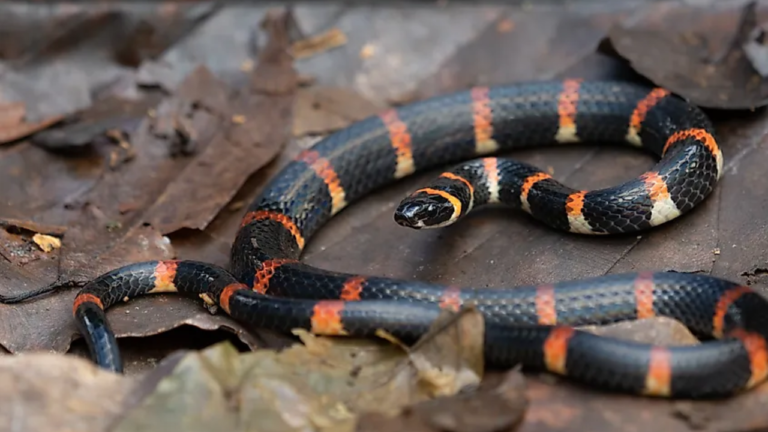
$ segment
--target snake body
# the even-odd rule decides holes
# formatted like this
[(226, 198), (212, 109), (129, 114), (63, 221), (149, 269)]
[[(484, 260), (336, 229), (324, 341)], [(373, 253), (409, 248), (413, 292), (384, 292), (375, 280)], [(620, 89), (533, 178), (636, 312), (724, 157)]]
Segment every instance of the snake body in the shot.
[[(414, 340), (424, 333), (442, 310), (474, 305), (485, 317), (485, 359), (499, 366), (523, 365), (544, 370), (608, 390), (662, 397), (707, 397), (732, 395), (763, 382), (768, 374), (768, 302), (748, 287), (708, 275), (667, 272), (642, 272), (511, 288), (479, 289), (327, 271), (304, 264), (299, 259), (308, 239), (329, 220), (351, 203), (417, 171), (462, 161), (404, 199), (394, 213), (397, 224), (416, 229), (443, 227), (486, 205), (504, 205), (519, 209), (555, 229), (585, 235), (639, 232), (669, 221), (691, 210), (709, 195), (723, 172), (723, 158), (705, 113), (663, 89), (622, 82), (594, 82), (571, 79), (554, 82), (532, 82), (500, 87), (477, 87), (387, 110), (330, 135), (302, 153), (277, 174), (248, 208), (232, 247), (229, 270), (197, 261), (155, 261), (132, 264), (101, 275), (82, 288), (74, 303), (73, 314), (98, 366), (122, 372), (121, 356), (104, 312), (110, 305), (144, 294), (177, 292), (216, 305), (244, 325), (287, 331), (300, 327), (322, 335), (372, 336), (380, 328), (406, 340)], [(591, 191), (573, 190), (532, 165), (491, 155), (525, 146), (564, 145), (577, 142), (629, 145), (649, 151), (659, 158), (652, 170), (617, 186)], [(657, 346), (603, 337), (573, 328), (582, 325), (599, 325), (663, 315), (679, 320), (705, 341), (696, 346)]]

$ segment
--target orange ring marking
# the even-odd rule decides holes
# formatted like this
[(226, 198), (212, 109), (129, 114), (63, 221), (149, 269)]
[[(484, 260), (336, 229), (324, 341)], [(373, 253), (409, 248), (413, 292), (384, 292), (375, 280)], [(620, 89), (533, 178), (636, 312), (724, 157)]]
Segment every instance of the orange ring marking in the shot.
[(327, 187), (332, 199), (332, 214), (334, 214), (346, 206), (345, 191), (342, 186), (339, 177), (328, 159), (320, 157), (318, 152), (313, 150), (305, 150), (300, 155), (300, 160), (307, 164), (315, 172), (318, 177), (322, 178)]
[(159, 261), (155, 267), (154, 274), (154, 287), (146, 293), (150, 294), (157, 293), (177, 292), (178, 290), (175, 286), (174, 281), (178, 265), (178, 260), (169, 260), (167, 261)]
[(475, 140), (476, 154), (483, 154), (490, 153), (498, 149), (498, 144), (493, 138), (493, 126), (492, 122), (493, 118), (492, 111), (490, 106), (489, 91), (488, 87), (476, 87), (471, 89), (472, 106), (473, 112), (473, 120)]
[(440, 175), (440, 177), (441, 177), (459, 181), (465, 184), (468, 187), (471, 197), (474, 193), (474, 189), (470, 182), (461, 176), (449, 172), (445, 172)]
[(654, 88), (648, 95), (638, 102), (630, 118), (630, 128), (634, 130), (636, 134), (641, 129), (641, 125), (650, 109), (654, 107), (657, 103), (670, 94), (668, 90), (661, 88)]
[(254, 277), (253, 285), (252, 289), (262, 294), (266, 294), (269, 288), (269, 281), (274, 274), (276, 269), (282, 265), (288, 263), (294, 263), (298, 261), (291, 259), (275, 259), (262, 262), (262, 268), (256, 271)]
[(558, 97), (558, 104), (559, 126), (556, 137), (559, 142), (573, 142), (578, 141), (578, 137), (576, 133), (576, 119), (579, 96), (579, 91), (582, 79), (566, 79), (563, 83), (562, 90)]
[(441, 309), (445, 309), (450, 310), (457, 313), (460, 309), (462, 304), (461, 293), (461, 288), (454, 286), (448, 286), (442, 293), (439, 305)]
[(648, 370), (646, 376), (644, 394), (654, 396), (669, 396), (671, 393), (671, 382), (672, 372), (670, 359), (671, 355), (668, 349), (655, 346), (651, 348)]
[(313, 309), (313, 314), (311, 318), (311, 329), (312, 333), (322, 335), (345, 335), (346, 333), (343, 326), (341, 314), (345, 306), (345, 302), (340, 300), (323, 300), (317, 302)]
[(637, 318), (640, 319), (650, 318), (655, 316), (654, 307), (654, 289), (653, 272), (643, 272), (638, 274), (634, 282), (634, 290), (636, 305), (636, 310)]
[(439, 190), (430, 188), (424, 188), (416, 191), (411, 195), (419, 193), (424, 193), (442, 196), (442, 197), (446, 199), (453, 205), (454, 209), (454, 218), (461, 214), (462, 206), (460, 200), (449, 193), (444, 191)]
[(400, 120), (396, 109), (390, 109), (379, 115), (388, 130), (390, 138), (391, 144), (396, 153), (397, 163), (394, 177), (398, 179), (415, 172), (415, 167), (412, 152), (412, 138), (405, 123)]
[(76, 314), (78, 307), (86, 303), (92, 303), (99, 307), (103, 311), (104, 307), (101, 299), (95, 295), (88, 293), (83, 293), (78, 295), (73, 302), (73, 315)]
[(346, 280), (343, 286), (340, 296), (341, 300), (352, 301), (358, 301), (361, 299), (360, 294), (363, 289), (363, 285), (367, 278), (360, 276), (353, 276)]
[(557, 325), (557, 314), (555, 306), (555, 295), (554, 286), (550, 284), (536, 286), (535, 302), (537, 318), (540, 325)]
[(751, 388), (760, 383), (768, 376), (768, 345), (765, 339), (759, 334), (746, 331), (742, 329), (736, 329), (728, 334), (741, 340), (748, 354), (750, 361), (751, 376), (746, 386), (747, 389)]
[(281, 224), (290, 231), (298, 245), (299, 249), (304, 249), (305, 241), (298, 228), (286, 215), (280, 213), (263, 210), (259, 210), (246, 213), (241, 223), (241, 227), (242, 227), (254, 221), (263, 220), (272, 220)]
[(246, 285), (238, 282), (227, 285), (224, 289), (223, 289), (219, 297), (219, 306), (228, 314), (230, 313), (229, 302), (231, 297), (235, 292), (243, 289), (247, 290), (248, 288)]
[(540, 181), (551, 178), (551, 175), (541, 172), (532, 175), (526, 178), (521, 188), (521, 194), (522, 198), (527, 200), (527, 198), (531, 188)]
[(694, 138), (702, 143), (712, 154), (716, 159), (720, 153), (720, 151), (716, 141), (712, 135), (704, 129), (698, 128), (692, 128), (686, 130), (678, 131), (672, 134), (668, 139), (662, 151), (663, 156), (671, 146), (678, 142), (688, 138)]
[(570, 327), (554, 327), (551, 331), (544, 343), (543, 349), (544, 353), (544, 360), (546, 367), (550, 372), (557, 373), (562, 375), (566, 374), (567, 353), (569, 340), (574, 336), (575, 330)]
[(567, 214), (573, 217), (577, 217), (582, 216), (586, 191), (580, 191), (571, 194), (567, 197), (566, 204), (566, 210)]
[(650, 197), (653, 202), (669, 199), (670, 195), (666, 183), (657, 172), (646, 172), (639, 177), (645, 182), (645, 187)]
[(722, 293), (715, 308), (712, 325), (713, 330), (712, 333), (717, 338), (722, 338), (724, 333), (725, 317), (730, 306), (738, 299), (745, 294), (751, 293), (754, 291), (746, 286), (736, 286)]

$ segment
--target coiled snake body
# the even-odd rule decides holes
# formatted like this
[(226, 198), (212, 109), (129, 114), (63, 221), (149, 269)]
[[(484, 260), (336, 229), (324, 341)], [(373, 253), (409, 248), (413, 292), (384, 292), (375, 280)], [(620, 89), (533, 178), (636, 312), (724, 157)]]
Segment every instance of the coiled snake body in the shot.
[[(332, 272), (308, 266), (298, 260), (308, 240), (323, 224), (349, 204), (379, 188), (421, 170), (466, 160), (403, 200), (395, 212), (396, 223), (411, 228), (433, 228), (450, 225), (480, 206), (500, 204), (518, 208), (555, 229), (582, 234), (615, 234), (650, 229), (686, 213), (708, 196), (722, 174), (723, 159), (707, 117), (697, 108), (661, 89), (620, 82), (593, 82), (571, 79), (560, 82), (538, 82), (491, 88), (479, 87), (389, 110), (326, 137), (284, 168), (249, 207), (232, 247), (230, 270), (195, 261), (158, 261), (133, 264), (101, 275), (83, 288), (74, 302), (74, 316), (97, 364), (113, 371), (123, 370), (116, 340), (106, 320), (105, 309), (118, 302), (144, 294), (178, 292), (216, 304), (242, 324), (284, 331), (299, 327), (324, 335), (372, 336), (378, 328), (410, 341), (424, 333), (442, 309), (472, 304), (486, 316), (485, 353), (488, 362), (506, 367), (521, 363), (606, 389), (663, 397), (703, 397), (728, 395), (755, 386), (768, 376), (768, 303), (749, 288), (711, 276), (670, 272), (610, 275), (537, 286), (491, 289), (459, 288), (430, 283)], [(617, 186), (593, 191), (573, 190), (530, 164), (489, 156), (508, 149), (582, 141), (601, 144), (623, 143), (648, 150), (660, 158), (653, 170)], [(604, 337), (573, 329), (580, 325), (600, 324), (664, 315), (681, 321), (697, 335), (712, 339), (695, 346), (654, 346)]]

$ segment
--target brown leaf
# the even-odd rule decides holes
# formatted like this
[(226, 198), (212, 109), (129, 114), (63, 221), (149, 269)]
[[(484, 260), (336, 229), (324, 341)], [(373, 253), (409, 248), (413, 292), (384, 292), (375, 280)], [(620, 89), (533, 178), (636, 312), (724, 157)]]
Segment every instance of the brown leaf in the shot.
[(135, 386), (134, 380), (102, 370), (86, 360), (74, 357), (42, 353), (0, 356), (0, 385), (4, 390), (0, 394), (0, 421), (8, 431), (35, 431), (40, 432), (70, 430), (85, 432), (106, 432), (111, 424), (122, 412), (128, 396)]
[(24, 103), (20, 102), (12, 102), (14, 103), (0, 104), (0, 128), (12, 127), (22, 123), (26, 113), (26, 108)]
[[(192, 90), (192, 94), (184, 94), (184, 98), (201, 102), (216, 110), (222, 120), (237, 116), (241, 121), (206, 122), (206, 130), (198, 129), (198, 135), (211, 137), (210, 141), (194, 160), (162, 194), (147, 212), (146, 220), (150, 222), (165, 234), (184, 228), (203, 230), (232, 198), (248, 177), (272, 160), (280, 151), (288, 140), (287, 126), (292, 120), (293, 93), (253, 95), (242, 92), (228, 100), (227, 92), (217, 83), (214, 97), (202, 94), (200, 90)], [(296, 75), (291, 63), (281, 63), (282, 70), (273, 69), (265, 76), (264, 68), (254, 71), (254, 83), (273, 80), (271, 73), (282, 75)], [(204, 81), (196, 85), (184, 81), (179, 90), (209, 88), (206, 84), (215, 79), (207, 72), (199, 68), (191, 77), (195, 82)]]
[(356, 121), (362, 120), (381, 111), (383, 107), (368, 100), (355, 91), (337, 87), (310, 87), (297, 91), (294, 111), (293, 136), (298, 137), (310, 134), (326, 134), (343, 128)]
[[(19, 294), (46, 286), (55, 280), (83, 283), (104, 272), (137, 261), (172, 258), (176, 254), (161, 230), (141, 225), (147, 221), (156, 223), (157, 228), (166, 232), (184, 227), (203, 228), (231, 198), (245, 179), (278, 152), (289, 132), (292, 94), (252, 96), (243, 91), (225, 105), (229, 90), (204, 68), (197, 68), (179, 87), (179, 93), (163, 100), (163, 118), (181, 118), (193, 101), (200, 105), (193, 110), (186, 129), (196, 140), (194, 157), (172, 158), (168, 141), (157, 137), (150, 120), (144, 121), (130, 139), (133, 159), (104, 174), (95, 185), (76, 198), (81, 207), (75, 212), (63, 213), (69, 220), (59, 263), (47, 259), (43, 268), (21, 274), (19, 269), (12, 266), (6, 268), (11, 292), (1, 293), (5, 295)], [(0, 327), (0, 343), (13, 352), (35, 349), (67, 350), (72, 334), (77, 334), (70, 313), (74, 290), (16, 305), (0, 305), (0, 318), (7, 317)], [(257, 339), (225, 315), (213, 317), (197, 302), (173, 296), (157, 296), (137, 300), (114, 308), (108, 314), (117, 337), (150, 335), (186, 324), (197, 325), (209, 329), (225, 328), (236, 333), (253, 348)], [(228, 113), (218, 113), (221, 108), (246, 115), (246, 122), (240, 125), (228, 123)], [(294, 73), (289, 63), (282, 71), (289, 75)], [(130, 202), (132, 212), (120, 211)], [(168, 131), (178, 131), (175, 123)], [(41, 314), (48, 314), (45, 320), (40, 319)]]
[(65, 117), (61, 115), (52, 116), (42, 120), (35, 122), (28, 123), (23, 120), (26, 113), (26, 109), (24, 103), (14, 102), (15, 103), (0, 104), (0, 144), (12, 142), (28, 136), (36, 132), (44, 129), (62, 120)]
[(376, 413), (367, 413), (362, 415), (356, 432), (387, 432), (392, 431), (427, 432), (493, 432), (512, 431), (522, 422), (525, 415), (527, 404), (525, 393), (525, 379), (518, 369), (513, 369), (502, 376), (498, 383), (487, 381), (475, 392), (466, 392), (421, 402), (407, 408), (402, 415), (389, 417)]
[(292, 12), (275, 10), (268, 13), (260, 25), (267, 31), (269, 38), (267, 43), (258, 56), (258, 63), (251, 77), (251, 89), (256, 92), (268, 95), (293, 95), (298, 84), (298, 74), (293, 68), (293, 60), (288, 52), (290, 45), (289, 29), (293, 18)]
[(620, 19), (622, 11), (589, 14), (558, 9), (542, 11), (522, 11), (514, 9), (503, 12), (473, 40), (456, 51), (435, 73), (415, 86), (416, 95), (406, 92), (400, 97), (390, 97), (389, 101), (420, 99), (477, 85), (501, 85), (523, 81), (552, 79), (559, 72), (568, 68), (593, 52), (614, 22)]
[[(616, 51), (630, 62), (633, 68), (656, 84), (666, 88), (688, 99), (693, 103), (702, 107), (726, 109), (751, 109), (768, 104), (768, 81), (760, 76), (744, 51), (739, 33), (746, 29), (739, 28), (740, 14), (744, 11), (748, 13), (750, 9), (742, 9), (742, 3), (721, 3), (702, 6), (661, 4), (651, 6), (625, 24), (613, 28), (610, 33), (610, 40)], [(748, 32), (754, 29), (754, 20), (748, 28)], [(741, 20), (742, 24), (749, 25), (750, 20)]]
[(3, 219), (0, 219), (0, 226), (4, 227), (7, 229), (12, 227), (30, 231), (36, 233), (40, 233), (50, 235), (63, 235), (66, 231), (68, 227), (62, 226), (41, 224), (33, 221), (29, 221), (10, 218)]
[[(373, 412), (395, 414), (407, 405), (432, 398), (432, 386), (423, 387), (424, 367), (414, 363), (415, 354), (435, 366), (444, 366), (446, 371), (459, 365), (458, 372), (483, 361), (477, 358), (476, 346), (482, 346), (482, 317), (474, 310), (454, 316), (445, 316), (434, 324), (429, 334), (409, 354), (396, 345), (361, 340), (318, 337), (298, 331), (305, 344), (297, 344), (280, 352), (264, 350), (239, 355), (229, 344), (223, 343), (200, 352), (187, 354), (137, 407), (126, 415), (115, 431), (156, 430), (171, 426), (189, 431), (208, 430), (213, 427), (233, 428), (239, 425), (249, 430), (257, 424), (260, 431), (280, 430), (352, 431), (360, 412)], [(453, 395), (467, 384), (462, 373), (446, 373), (442, 383), (446, 395)], [(476, 385), (481, 377), (476, 369), (471, 384)]]
[(580, 328), (598, 335), (617, 338), (642, 343), (665, 345), (695, 345), (701, 342), (679, 321), (664, 317), (656, 317), (652, 318), (622, 322), (603, 326), (587, 326)]

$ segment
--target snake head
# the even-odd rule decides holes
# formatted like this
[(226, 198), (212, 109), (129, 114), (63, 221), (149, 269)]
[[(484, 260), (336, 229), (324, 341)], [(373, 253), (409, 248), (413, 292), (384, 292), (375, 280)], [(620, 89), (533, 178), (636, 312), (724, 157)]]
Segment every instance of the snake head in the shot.
[(458, 218), (458, 211), (452, 202), (443, 195), (446, 193), (437, 193), (428, 189), (429, 190), (420, 190), (403, 200), (395, 211), (394, 218), (397, 223), (402, 226), (416, 229), (433, 228), (443, 227), (452, 223)]

